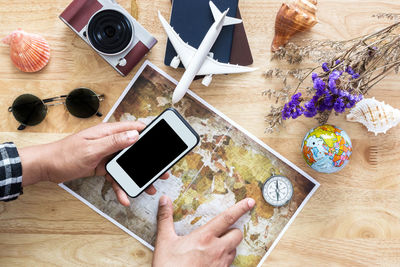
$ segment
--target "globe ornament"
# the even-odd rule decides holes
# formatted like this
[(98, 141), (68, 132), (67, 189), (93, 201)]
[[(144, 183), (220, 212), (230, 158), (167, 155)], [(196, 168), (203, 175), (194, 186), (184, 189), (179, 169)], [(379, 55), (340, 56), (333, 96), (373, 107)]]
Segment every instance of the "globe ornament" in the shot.
[(305, 160), (310, 167), (318, 172), (327, 173), (333, 173), (341, 170), (348, 163), (352, 150), (351, 140), (345, 131), (337, 127), (330, 125), (324, 125), (311, 129), (305, 136), (302, 143), (302, 153)]

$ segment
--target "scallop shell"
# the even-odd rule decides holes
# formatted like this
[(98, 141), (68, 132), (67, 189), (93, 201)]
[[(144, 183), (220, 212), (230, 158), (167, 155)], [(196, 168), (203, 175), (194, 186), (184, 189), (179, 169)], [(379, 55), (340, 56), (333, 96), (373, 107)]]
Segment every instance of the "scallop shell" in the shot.
[(12, 61), (17, 68), (24, 72), (35, 72), (41, 70), (48, 63), (50, 56), (50, 50), (48, 42), (40, 35), (27, 33), (19, 28), (3, 39), (3, 43), (10, 45), (10, 56)]
[(272, 52), (276, 51), (281, 47), (285, 45), (294, 34), (307, 30), (314, 26), (317, 22), (316, 15), (317, 7), (316, 9), (317, 0), (295, 0), (289, 3), (283, 3), (280, 9), (277, 14), (275, 22), (275, 35), (271, 47)]
[(379, 133), (386, 133), (386, 131), (395, 126), (400, 122), (400, 110), (396, 109), (389, 105), (382, 102), (378, 101), (374, 98), (368, 98), (360, 101), (356, 105), (350, 112), (347, 116), (347, 120), (354, 122), (359, 122), (366, 126), (369, 131), (374, 132), (376, 136)]

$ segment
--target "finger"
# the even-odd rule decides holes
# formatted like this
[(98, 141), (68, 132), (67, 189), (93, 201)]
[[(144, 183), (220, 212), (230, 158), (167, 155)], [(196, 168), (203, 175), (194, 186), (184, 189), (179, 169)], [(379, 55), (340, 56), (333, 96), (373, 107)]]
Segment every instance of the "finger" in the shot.
[(108, 156), (102, 159), (98, 165), (97, 165), (95, 169), (95, 174), (93, 175), (98, 176), (104, 176), (108, 173), (107, 172), (105, 168), (106, 163), (110, 160), (111, 156), (112, 155)]
[(105, 175), (105, 179), (110, 182), (111, 182), (112, 184), (113, 180), (109, 174), (108, 173)]
[(236, 256), (236, 249), (234, 249), (234, 250), (230, 252), (227, 256), (226, 262), (226, 266), (231, 266), (231, 265), (234, 260)]
[(131, 145), (137, 141), (139, 134), (135, 129), (131, 131), (123, 132), (110, 135), (100, 138), (101, 139), (92, 140), (94, 149), (94, 154), (101, 158), (102, 158), (115, 153)]
[(167, 172), (163, 174), (160, 178), (161, 179), (165, 180), (169, 178), (170, 174)]
[(205, 225), (204, 230), (207, 231), (213, 231), (214, 235), (218, 237), (225, 233), (228, 229), (231, 226), (243, 215), (254, 207), (255, 203), (254, 199), (250, 198), (247, 198), (240, 201), (233, 206), (228, 209), (220, 214)]
[(150, 195), (152, 195), (156, 194), (157, 191), (153, 185), (150, 185), (146, 190), (145, 188), (145, 192)]
[(80, 132), (84, 137), (91, 140), (100, 138), (118, 133), (134, 130), (141, 131), (145, 128), (145, 124), (139, 121), (124, 121), (124, 122), (102, 123), (90, 128), (84, 130)]
[(173, 221), (173, 209), (171, 200), (166, 196), (162, 196), (159, 201), (159, 205), (157, 217), (157, 227), (158, 231), (157, 236), (157, 240), (162, 240), (164, 241), (173, 236), (176, 235), (175, 233)]
[(230, 251), (235, 250), (238, 245), (239, 245), (243, 238), (243, 234), (242, 233), (239, 229), (235, 228), (231, 229), (229, 229), (227, 233), (220, 238), (223, 243), (223, 244), (227, 249), (227, 251)]
[(130, 202), (128, 196), (126, 194), (119, 186), (115, 181), (112, 181), (112, 187), (115, 193), (118, 200), (121, 204), (125, 206), (129, 206), (130, 204)]
[[(157, 190), (156, 189), (153, 185), (150, 185), (145, 191), (147, 194), (152, 195), (156, 194)], [(169, 173), (167, 173), (169, 172), (165, 173), (159, 178), (165, 180), (169, 178)]]

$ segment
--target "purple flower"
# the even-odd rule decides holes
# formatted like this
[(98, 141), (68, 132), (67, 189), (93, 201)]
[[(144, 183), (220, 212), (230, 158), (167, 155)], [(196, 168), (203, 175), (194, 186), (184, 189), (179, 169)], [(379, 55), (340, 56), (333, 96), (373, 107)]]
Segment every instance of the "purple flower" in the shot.
[(325, 93), (326, 83), (320, 78), (319, 78), (317, 74), (313, 73), (313, 86), (316, 91), (316, 95), (319, 97), (320, 97)]
[(357, 102), (353, 101), (349, 101), (345, 106), (347, 108), (352, 108), (355, 104)]
[(319, 98), (324, 96), (327, 92), (326, 90), (317, 90), (315, 94), (316, 97)]
[(328, 109), (330, 109), (323, 103), (325, 102), (323, 102), (319, 103), (319, 105), (317, 106), (317, 110), (318, 112), (322, 112)]
[[(322, 73), (321, 77), (316, 73), (312, 73), (311, 77), (313, 82), (313, 87), (315, 90), (314, 96), (309, 101), (305, 102), (301, 97), (301, 93), (297, 93), (291, 97), (290, 101), (283, 106), (282, 113), (282, 118), (285, 120), (289, 118), (295, 119), (303, 115), (306, 117), (312, 117), (327, 110), (334, 110), (338, 113), (343, 113), (348, 108), (354, 107), (356, 103), (362, 99), (362, 95), (353, 94), (345, 88), (340, 87), (342, 84), (340, 78), (343, 74), (345, 72), (351, 76), (350, 80), (359, 78), (361, 76), (353, 70), (350, 65), (346, 67), (345, 71), (337, 70), (330, 70), (327, 63), (323, 63), (322, 68), (328, 75)], [(341, 63), (340, 59), (335, 61), (336, 66)]]
[(317, 110), (315, 109), (313, 110), (308, 110), (303, 113), (304, 115), (305, 116), (309, 118), (313, 117), (317, 114)]
[(345, 111), (345, 105), (342, 98), (337, 98), (333, 106), (333, 107), (336, 112), (341, 113)]
[(347, 66), (346, 71), (348, 74), (353, 75), (355, 73), (353, 69), (352, 70), (351, 66)]
[(354, 107), (355, 104), (362, 99), (362, 95), (353, 95), (347, 92), (345, 92), (341, 95), (343, 95), (343, 99), (345, 103), (345, 107), (347, 108), (351, 108)]
[(333, 100), (333, 96), (329, 93), (328, 92), (323, 100), (323, 104), (327, 107), (325, 108), (332, 108), (333, 104), (332, 102)]
[(334, 70), (329, 76), (329, 80), (334, 79), (332, 80), (337, 80), (342, 74), (342, 72), (337, 70)]
[(318, 91), (324, 91), (326, 86), (325, 82), (320, 78), (319, 77), (315, 79), (314, 80), (314, 85), (313, 87)]
[(332, 79), (330, 79), (328, 83), (329, 83), (329, 88), (331, 92), (331, 93), (336, 94), (338, 93), (338, 90), (336, 86), (336, 80)]
[(317, 102), (318, 98), (319, 97), (315, 96), (313, 98), (304, 105), (305, 109), (306, 109), (303, 114), (307, 117), (314, 117), (317, 113), (316, 104), (316, 100)]
[(342, 74), (343, 73), (337, 70), (334, 70), (329, 76), (328, 85), (330, 90), (332, 94), (337, 94), (338, 92), (337, 85), (336, 87), (336, 82)]
[(297, 106), (294, 110), (294, 112), (292, 114), (292, 118), (295, 119), (303, 114), (304, 110), (304, 108), (299, 106)]
[(292, 103), (297, 105), (298, 103), (299, 105), (299, 98), (301, 97), (301, 93), (300, 92), (292, 96), (292, 98), (290, 102), (292, 102)]
[(318, 79), (318, 74), (313, 72), (311, 76), (312, 77), (312, 81), (314, 81), (317, 77)]
[(285, 120), (289, 118), (290, 118), (290, 112), (288, 103), (285, 103), (284, 107), (282, 111), (282, 118)]
[(322, 65), (322, 69), (326, 72), (330, 72), (328, 71), (330, 70), (327, 63), (325, 61)]
[(337, 94), (339, 95), (337, 96), (344, 98), (342, 97), (346, 98), (351, 96), (352, 95), (348, 92), (343, 90), (339, 90)]
[(300, 106), (300, 101), (301, 103), (300, 96), (301, 98), (301, 93), (296, 93), (298, 94), (293, 95), (290, 101), (284, 105), (284, 107), (282, 111), (282, 119), (286, 120), (287, 119), (291, 117), (294, 119), (302, 115), (304, 111), (304, 108)]
[(360, 77), (360, 75), (354, 71), (351, 67), (352, 66), (347, 66), (346, 71), (348, 74), (352, 76), (352, 79), (356, 79)]

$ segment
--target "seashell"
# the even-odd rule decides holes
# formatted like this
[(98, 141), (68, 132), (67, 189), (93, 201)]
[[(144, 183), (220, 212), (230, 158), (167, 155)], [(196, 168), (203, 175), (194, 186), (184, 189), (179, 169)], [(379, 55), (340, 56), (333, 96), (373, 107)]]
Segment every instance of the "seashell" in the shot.
[(48, 63), (50, 56), (50, 50), (48, 42), (40, 35), (27, 33), (20, 29), (19, 29), (2, 39), (2, 42), (10, 46), (10, 56), (12, 61), (17, 68), (24, 72), (35, 72), (41, 70)]
[(317, 22), (316, 15), (317, 7), (316, 9), (317, 0), (295, 0), (289, 3), (283, 3), (280, 9), (277, 14), (275, 22), (275, 35), (271, 47), (272, 52), (276, 51), (281, 47), (285, 45), (294, 34), (307, 30), (314, 26)]
[(368, 98), (362, 100), (356, 104), (356, 106), (350, 110), (350, 112), (347, 116), (347, 120), (354, 122), (359, 122), (366, 126), (368, 130), (375, 133), (376, 136), (379, 133), (386, 133), (386, 131), (395, 126), (400, 122), (400, 110), (396, 109), (389, 105), (379, 101), (375, 100), (375, 98)]

